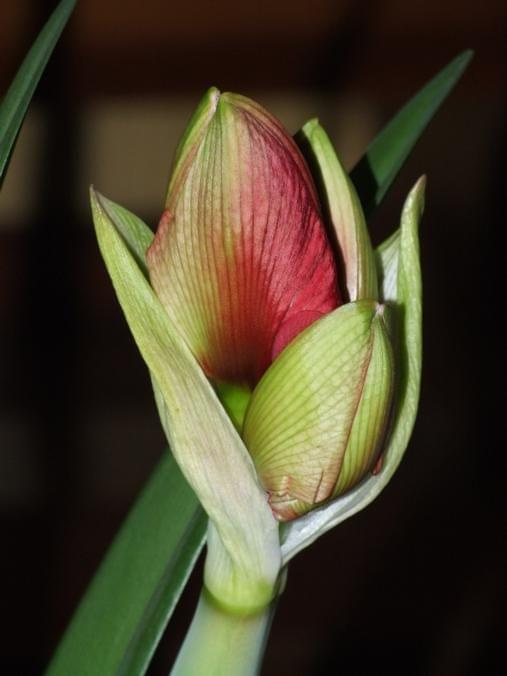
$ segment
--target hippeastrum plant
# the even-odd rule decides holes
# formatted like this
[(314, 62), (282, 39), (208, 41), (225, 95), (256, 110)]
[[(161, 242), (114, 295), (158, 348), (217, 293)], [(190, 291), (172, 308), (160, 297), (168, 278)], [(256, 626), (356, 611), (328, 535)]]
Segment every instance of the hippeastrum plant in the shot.
[[(421, 133), (465, 69), (472, 55), (465, 51), (432, 80), (387, 125), (348, 178), (323, 128), (315, 119), (307, 123), (293, 141), (281, 124), (258, 104), (242, 96), (209, 90), (199, 105), (177, 150), (164, 210), (156, 234), (130, 212), (91, 189), (92, 209), (99, 245), (130, 328), (151, 375), (156, 402), (172, 453), (165, 455), (127, 519), (79, 607), (48, 669), (52, 676), (74, 673), (145, 674), (161, 635), (198, 556), (208, 528), (203, 590), (193, 621), (172, 671), (178, 675), (245, 675), (258, 672), (277, 596), (284, 587), (287, 562), (321, 535), (370, 503), (386, 486), (403, 457), (416, 416), (421, 372), (421, 284), (418, 237), (425, 181), (420, 178), (406, 199), (399, 228), (373, 251), (364, 219), (380, 202)], [(361, 189), (361, 203), (351, 180)]]
[(212, 89), (202, 99), (177, 150), (165, 207), (155, 237), (138, 219), (92, 190), (92, 208), (100, 247), (131, 330), (152, 377), (159, 413), (173, 454), (209, 517), (208, 540), (203, 595), (173, 673), (255, 673), (284, 567), (294, 554), (349, 513), (366, 505), (389, 480), (405, 449), (417, 409), (421, 356), (421, 295), (417, 227), (422, 210), (424, 179), (419, 180), (407, 199), (399, 229), (374, 256), (360, 202), (322, 127), (314, 119), (303, 127), (302, 135), (320, 169), (324, 208), (303, 155), (281, 124), (259, 105), (242, 96)]

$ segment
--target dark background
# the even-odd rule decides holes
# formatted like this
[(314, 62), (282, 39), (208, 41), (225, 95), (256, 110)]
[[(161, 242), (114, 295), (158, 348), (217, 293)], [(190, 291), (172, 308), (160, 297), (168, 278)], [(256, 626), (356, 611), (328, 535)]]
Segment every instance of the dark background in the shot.
[[(421, 141), (370, 227), (375, 243), (397, 225), (404, 195), (420, 174), (428, 174), (427, 208), (421, 230), (425, 291), (425, 362), (421, 407), (413, 439), (400, 470), (376, 504), (327, 535), (295, 559), (275, 620), (263, 674), (415, 674), (440, 676), (505, 673), (505, 491), (503, 406), (499, 398), (504, 360), (501, 356), (505, 261), (503, 256), (506, 83), (506, 3), (297, 0), (240, 3), (230, 0), (173, 3), (161, 0), (81, 0), (43, 79), (21, 135), (0, 200), (0, 480), (2, 637), (0, 673), (40, 674), (115, 531), (164, 448), (147, 375), (124, 322), (98, 254), (86, 200), (89, 183), (155, 224), (161, 208), (174, 145), (198, 99), (210, 84), (252, 96), (273, 110), (293, 133), (310, 116), (319, 115), (350, 168), (378, 130), (419, 87), (464, 48), (475, 47), (477, 57)], [(54, 2), (3, 0), (0, 6), (0, 91), (4, 91)], [(166, 674), (192, 613), (200, 582), (197, 574), (183, 599), (149, 674)]]

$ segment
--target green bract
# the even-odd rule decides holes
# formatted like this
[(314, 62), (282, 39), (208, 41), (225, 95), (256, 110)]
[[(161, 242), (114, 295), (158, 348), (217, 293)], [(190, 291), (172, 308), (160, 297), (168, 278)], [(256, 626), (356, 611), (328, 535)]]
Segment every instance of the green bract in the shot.
[(223, 603), (244, 611), (265, 605), (271, 598), (280, 567), (280, 554), (277, 525), (271, 513), (247, 450), (221, 405), (212, 387), (167, 316), (121, 234), (125, 227), (134, 242), (144, 243), (146, 229), (137, 219), (91, 190), (92, 208), (99, 244), (119, 299), (140, 351), (150, 370), (154, 382), (161, 419), (174, 455), (209, 516), (213, 535), (217, 530), (219, 546), (210, 549), (205, 576), (208, 589)]
[(394, 474), (404, 454), (415, 422), (420, 390), (422, 355), (422, 290), (419, 251), (418, 228), (424, 205), (425, 178), (423, 177), (416, 184), (408, 196), (403, 209), (400, 228), (376, 250), (381, 297), (391, 309), (396, 375), (394, 397), (394, 408), (389, 432), (384, 445), (381, 470), (376, 474), (369, 476), (353, 490), (334, 501), (288, 524), (283, 533), (282, 556), (285, 563), (325, 532), (364, 508), (378, 496)]
[(321, 197), (328, 220), (333, 227), (342, 265), (344, 269), (344, 279), (349, 301), (378, 298), (378, 286), (374, 255), (366, 225), (364, 214), (354, 186), (344, 170), (326, 133), (317, 120), (311, 120), (303, 126), (299, 136), (301, 144), (309, 146), (309, 154), (313, 160), (315, 179), (321, 190)]

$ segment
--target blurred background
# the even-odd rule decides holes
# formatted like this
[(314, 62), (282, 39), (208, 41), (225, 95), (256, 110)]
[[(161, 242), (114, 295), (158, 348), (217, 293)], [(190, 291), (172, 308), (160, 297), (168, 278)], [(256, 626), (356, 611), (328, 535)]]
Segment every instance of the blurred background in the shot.
[[(164, 448), (147, 374), (124, 322), (96, 246), (87, 201), (89, 183), (155, 225), (161, 211), (174, 147), (196, 103), (210, 84), (254, 97), (279, 117), (291, 133), (317, 114), (350, 169), (371, 139), (409, 97), (460, 51), (473, 46), (476, 58), (424, 136), (370, 226), (375, 244), (397, 225), (404, 195), (422, 172), (428, 175), (427, 209), (421, 229), (425, 283), (425, 369), (420, 414), (408, 454), (392, 483), (375, 504), (321, 539), (291, 564), (287, 589), (280, 602), (262, 674), (399, 674), (439, 676), (505, 674), (505, 473), (501, 466), (503, 439), (495, 437), (492, 421), (501, 414), (498, 383), (503, 365), (498, 326), (503, 292), (504, 205), (507, 6), (506, 2), (294, 0), (172, 3), (165, 0), (81, 0), (52, 58), (22, 130), (0, 197), (0, 481), (2, 637), (0, 673), (29, 675), (41, 673), (102, 555)], [(55, 1), (2, 0), (0, 7), (0, 93), (4, 92)], [(199, 570), (186, 592), (149, 673), (166, 674), (192, 614), (200, 582)]]

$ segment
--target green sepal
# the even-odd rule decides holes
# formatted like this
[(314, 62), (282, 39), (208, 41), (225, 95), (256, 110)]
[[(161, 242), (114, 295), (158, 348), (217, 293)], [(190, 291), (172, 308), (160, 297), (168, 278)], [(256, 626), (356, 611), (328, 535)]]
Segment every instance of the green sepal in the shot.
[(397, 370), (392, 420), (387, 440), (382, 455), (382, 463), (380, 471), (367, 477), (360, 485), (336, 500), (285, 525), (282, 534), (282, 557), (284, 565), (297, 553), (308, 546), (325, 532), (364, 508), (374, 500), (386, 486), (396, 470), (405, 452), (415, 421), (419, 397), (422, 360), (422, 286), (419, 253), (418, 226), (423, 211), (425, 180), (423, 176), (416, 184), (407, 197), (402, 213), (399, 235), (392, 236), (380, 247), (377, 259), (380, 267), (380, 277), (384, 280), (390, 279), (396, 269), (396, 296), (389, 299), (387, 304), (394, 316), (392, 326), (396, 332), (394, 339), (395, 362)]
[(306, 123), (296, 138), (310, 165), (324, 209), (326, 219), (332, 228), (344, 276), (345, 287), (350, 301), (378, 298), (377, 277), (374, 254), (361, 205), (354, 186), (338, 158), (329, 137), (316, 119)]
[(162, 423), (175, 458), (215, 526), (232, 574), (225, 578), (216, 572), (220, 570), (214, 559), (224, 559), (221, 551), (216, 555), (213, 547), (209, 547), (205, 573), (206, 585), (214, 596), (230, 606), (259, 607), (269, 601), (279, 572), (280, 556), (277, 525), (271, 513), (248, 452), (200, 367), (170, 320), (116, 226), (117, 214), (124, 219), (125, 210), (117, 210), (115, 204), (91, 190), (92, 209), (99, 245), (119, 300), (139, 349), (157, 386), (156, 394)]

